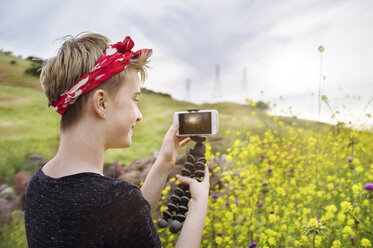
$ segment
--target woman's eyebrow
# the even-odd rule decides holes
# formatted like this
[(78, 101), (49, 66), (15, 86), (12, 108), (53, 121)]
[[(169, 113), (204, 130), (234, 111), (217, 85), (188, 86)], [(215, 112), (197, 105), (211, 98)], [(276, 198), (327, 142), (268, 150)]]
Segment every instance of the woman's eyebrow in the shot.
[(140, 92), (136, 92), (135, 91), (134, 96), (139, 95), (142, 93)]

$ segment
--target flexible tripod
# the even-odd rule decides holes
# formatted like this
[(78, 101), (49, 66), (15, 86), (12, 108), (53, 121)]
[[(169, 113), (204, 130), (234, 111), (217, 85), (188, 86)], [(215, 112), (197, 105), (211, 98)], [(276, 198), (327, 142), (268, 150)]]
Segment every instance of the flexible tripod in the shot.
[[(157, 223), (160, 228), (166, 228), (169, 224), (169, 220), (172, 219), (169, 229), (172, 233), (176, 233), (180, 231), (182, 227), (182, 223), (184, 222), (186, 218), (185, 214), (188, 210), (188, 203), (191, 197), (189, 189), (189, 185), (183, 183), (179, 183), (171, 196), (171, 201), (167, 205), (168, 209), (163, 211), (163, 217), (158, 219)], [(196, 142), (196, 143), (193, 149), (189, 147), (186, 152), (187, 156), (187, 160), (184, 165), (184, 167), (181, 171), (182, 176), (190, 177), (195, 179), (200, 182), (201, 182), (204, 175), (204, 171), (206, 164), (205, 152), (206, 150), (204, 142), (207, 138), (203, 136), (190, 136), (192, 140)]]

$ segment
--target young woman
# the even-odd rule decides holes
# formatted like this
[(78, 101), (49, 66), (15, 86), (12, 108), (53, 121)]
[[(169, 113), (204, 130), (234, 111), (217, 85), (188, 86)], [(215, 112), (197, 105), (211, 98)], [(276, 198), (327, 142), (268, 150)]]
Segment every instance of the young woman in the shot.
[[(134, 44), (129, 36), (122, 41), (115, 44), (109, 44), (109, 40), (104, 36), (92, 33), (84, 33), (74, 37), (68, 37), (59, 50), (57, 55), (47, 61), (42, 70), (40, 80), (50, 105), (61, 115), (60, 128), (60, 144), (57, 154), (38, 169), (32, 177), (27, 187), (25, 211), (25, 223), (27, 239), (29, 247), (143, 247), (162, 247), (152, 218), (152, 214), (157, 205), (169, 171), (173, 168), (179, 149), (190, 141), (190, 138), (176, 136), (178, 125), (172, 125), (165, 136), (158, 156), (141, 188), (128, 182), (108, 178), (103, 175), (104, 151), (111, 148), (130, 148), (133, 128), (143, 118), (137, 105), (141, 91), (141, 82), (145, 81), (147, 63), (152, 51), (148, 49), (132, 51)], [(209, 173), (206, 165), (204, 180), (200, 183), (194, 179), (178, 176), (179, 181), (189, 185), (192, 198), (188, 203), (189, 210), (178, 240), (176, 247), (199, 247), (206, 215), (209, 186)]]

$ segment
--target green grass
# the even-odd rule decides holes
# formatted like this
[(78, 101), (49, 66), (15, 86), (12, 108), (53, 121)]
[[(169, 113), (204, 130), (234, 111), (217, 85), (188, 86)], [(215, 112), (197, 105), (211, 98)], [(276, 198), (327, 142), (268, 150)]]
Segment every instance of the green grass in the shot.
[(16, 248), (27, 247), (27, 241), (25, 233), (25, 226), (24, 219), (21, 214), (20, 216), (19, 213), (21, 213), (17, 210), (12, 212), (12, 220), (9, 222), (0, 227), (0, 248)]
[(12, 177), (18, 170), (22, 169), (22, 164), (26, 161), (28, 156), (34, 153), (40, 154), (44, 156), (49, 156), (57, 148), (58, 142), (58, 133), (55, 131), (58, 130), (58, 116), (53, 115), (52, 109), (46, 108), (46, 102), (43, 98), (43, 94), (36, 90), (28, 88), (16, 87), (0, 85), (0, 141), (0, 176), (4, 178), (9, 183)]
[[(0, 53), (0, 85), (20, 86), (30, 88), (39, 89), (41, 92), (41, 87), (38, 78), (25, 74), (24, 72), (29, 65), (30, 67), (31, 61), (25, 60), (11, 55), (7, 55), (1, 52)], [(9, 63), (13, 60), (17, 63), (15, 64)]]

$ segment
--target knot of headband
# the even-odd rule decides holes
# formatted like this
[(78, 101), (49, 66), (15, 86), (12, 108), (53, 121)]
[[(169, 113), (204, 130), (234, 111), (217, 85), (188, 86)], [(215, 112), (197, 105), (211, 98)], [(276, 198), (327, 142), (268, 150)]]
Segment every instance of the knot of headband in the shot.
[(91, 91), (105, 81), (116, 74), (124, 70), (132, 58), (135, 58), (143, 52), (151, 53), (152, 49), (142, 49), (132, 53), (132, 49), (134, 45), (133, 40), (128, 36), (121, 42), (118, 42), (114, 44), (110, 44), (103, 54), (96, 63), (91, 71), (79, 78), (77, 82), (72, 85), (66, 92), (58, 96), (57, 100), (53, 102), (54, 109), (61, 115), (81, 96)]

